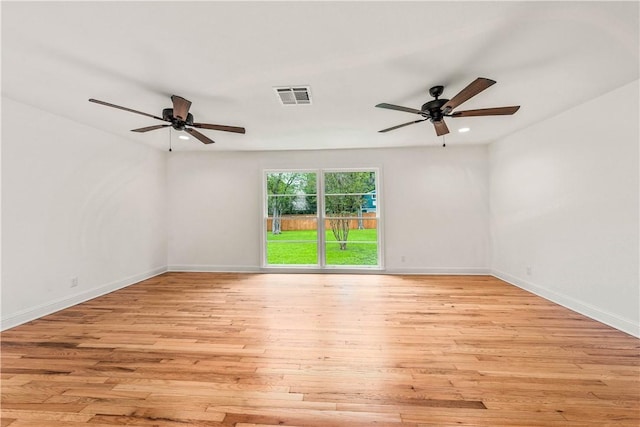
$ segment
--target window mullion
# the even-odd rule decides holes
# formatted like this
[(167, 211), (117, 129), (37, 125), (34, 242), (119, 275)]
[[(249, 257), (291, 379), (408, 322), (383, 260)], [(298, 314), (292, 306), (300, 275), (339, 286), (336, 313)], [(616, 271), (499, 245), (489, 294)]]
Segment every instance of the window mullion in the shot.
[(320, 268), (324, 268), (326, 265), (326, 241), (325, 221), (324, 182), (324, 171), (318, 170), (316, 179), (317, 195), (317, 209), (318, 221), (317, 225), (318, 261)]

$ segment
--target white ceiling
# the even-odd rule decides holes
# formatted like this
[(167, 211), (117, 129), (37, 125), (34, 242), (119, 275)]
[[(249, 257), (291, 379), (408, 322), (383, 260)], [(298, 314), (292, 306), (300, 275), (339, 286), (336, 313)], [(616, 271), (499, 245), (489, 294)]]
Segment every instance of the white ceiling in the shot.
[[(174, 150), (271, 150), (423, 146), (443, 144), (428, 121), (386, 133), (376, 131), (420, 118), (412, 114), (373, 107), (381, 101), (419, 109), (430, 97), (427, 90), (433, 85), (445, 85), (444, 98), (450, 98), (477, 77), (491, 78), (499, 82), (456, 110), (514, 105), (523, 106), (514, 116), (457, 118), (446, 119), (452, 132), (446, 138), (447, 146), (486, 143), (526, 127), (639, 78), (639, 2), (394, 2), (61, 2), (2, 2), (2, 95), (158, 149), (168, 149), (170, 132)], [(179, 142), (176, 131), (165, 129), (139, 134), (130, 129), (163, 123), (153, 119), (87, 102), (91, 97), (156, 115), (169, 106), (172, 93), (191, 100), (195, 121), (246, 127), (246, 135), (202, 130), (217, 143), (207, 146), (194, 139)], [(294, 107), (280, 105), (273, 86), (310, 85), (314, 104)], [(584, 121), (604, 119), (617, 111), (615, 105), (605, 105)], [(463, 125), (472, 129), (466, 134), (456, 132)]]

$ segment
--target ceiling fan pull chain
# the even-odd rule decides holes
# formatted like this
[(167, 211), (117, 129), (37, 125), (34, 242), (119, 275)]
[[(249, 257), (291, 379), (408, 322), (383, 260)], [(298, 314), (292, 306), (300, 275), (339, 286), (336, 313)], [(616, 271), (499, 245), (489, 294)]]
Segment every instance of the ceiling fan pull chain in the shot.
[(446, 147), (445, 139), (445, 135), (442, 136), (443, 143), (443, 147)]
[(171, 128), (168, 129), (169, 133), (169, 152), (172, 152), (172, 143), (171, 132)]

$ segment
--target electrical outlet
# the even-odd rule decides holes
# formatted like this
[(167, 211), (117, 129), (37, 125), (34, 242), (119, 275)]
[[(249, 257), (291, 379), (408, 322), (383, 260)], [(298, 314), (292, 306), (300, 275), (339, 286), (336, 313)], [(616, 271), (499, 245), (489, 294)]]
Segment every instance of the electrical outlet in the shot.
[(78, 277), (72, 277), (70, 280), (70, 287), (73, 288), (78, 286)]

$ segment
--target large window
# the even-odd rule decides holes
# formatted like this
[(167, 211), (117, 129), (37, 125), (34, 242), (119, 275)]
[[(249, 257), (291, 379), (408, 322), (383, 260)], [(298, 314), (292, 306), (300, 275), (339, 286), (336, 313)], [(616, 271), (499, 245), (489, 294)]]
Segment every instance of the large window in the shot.
[(379, 222), (380, 218), (378, 182), (378, 173), (374, 170), (328, 170), (324, 171), (266, 171), (265, 176), (264, 230), (264, 266), (304, 266), (309, 267), (376, 268), (381, 267)]

